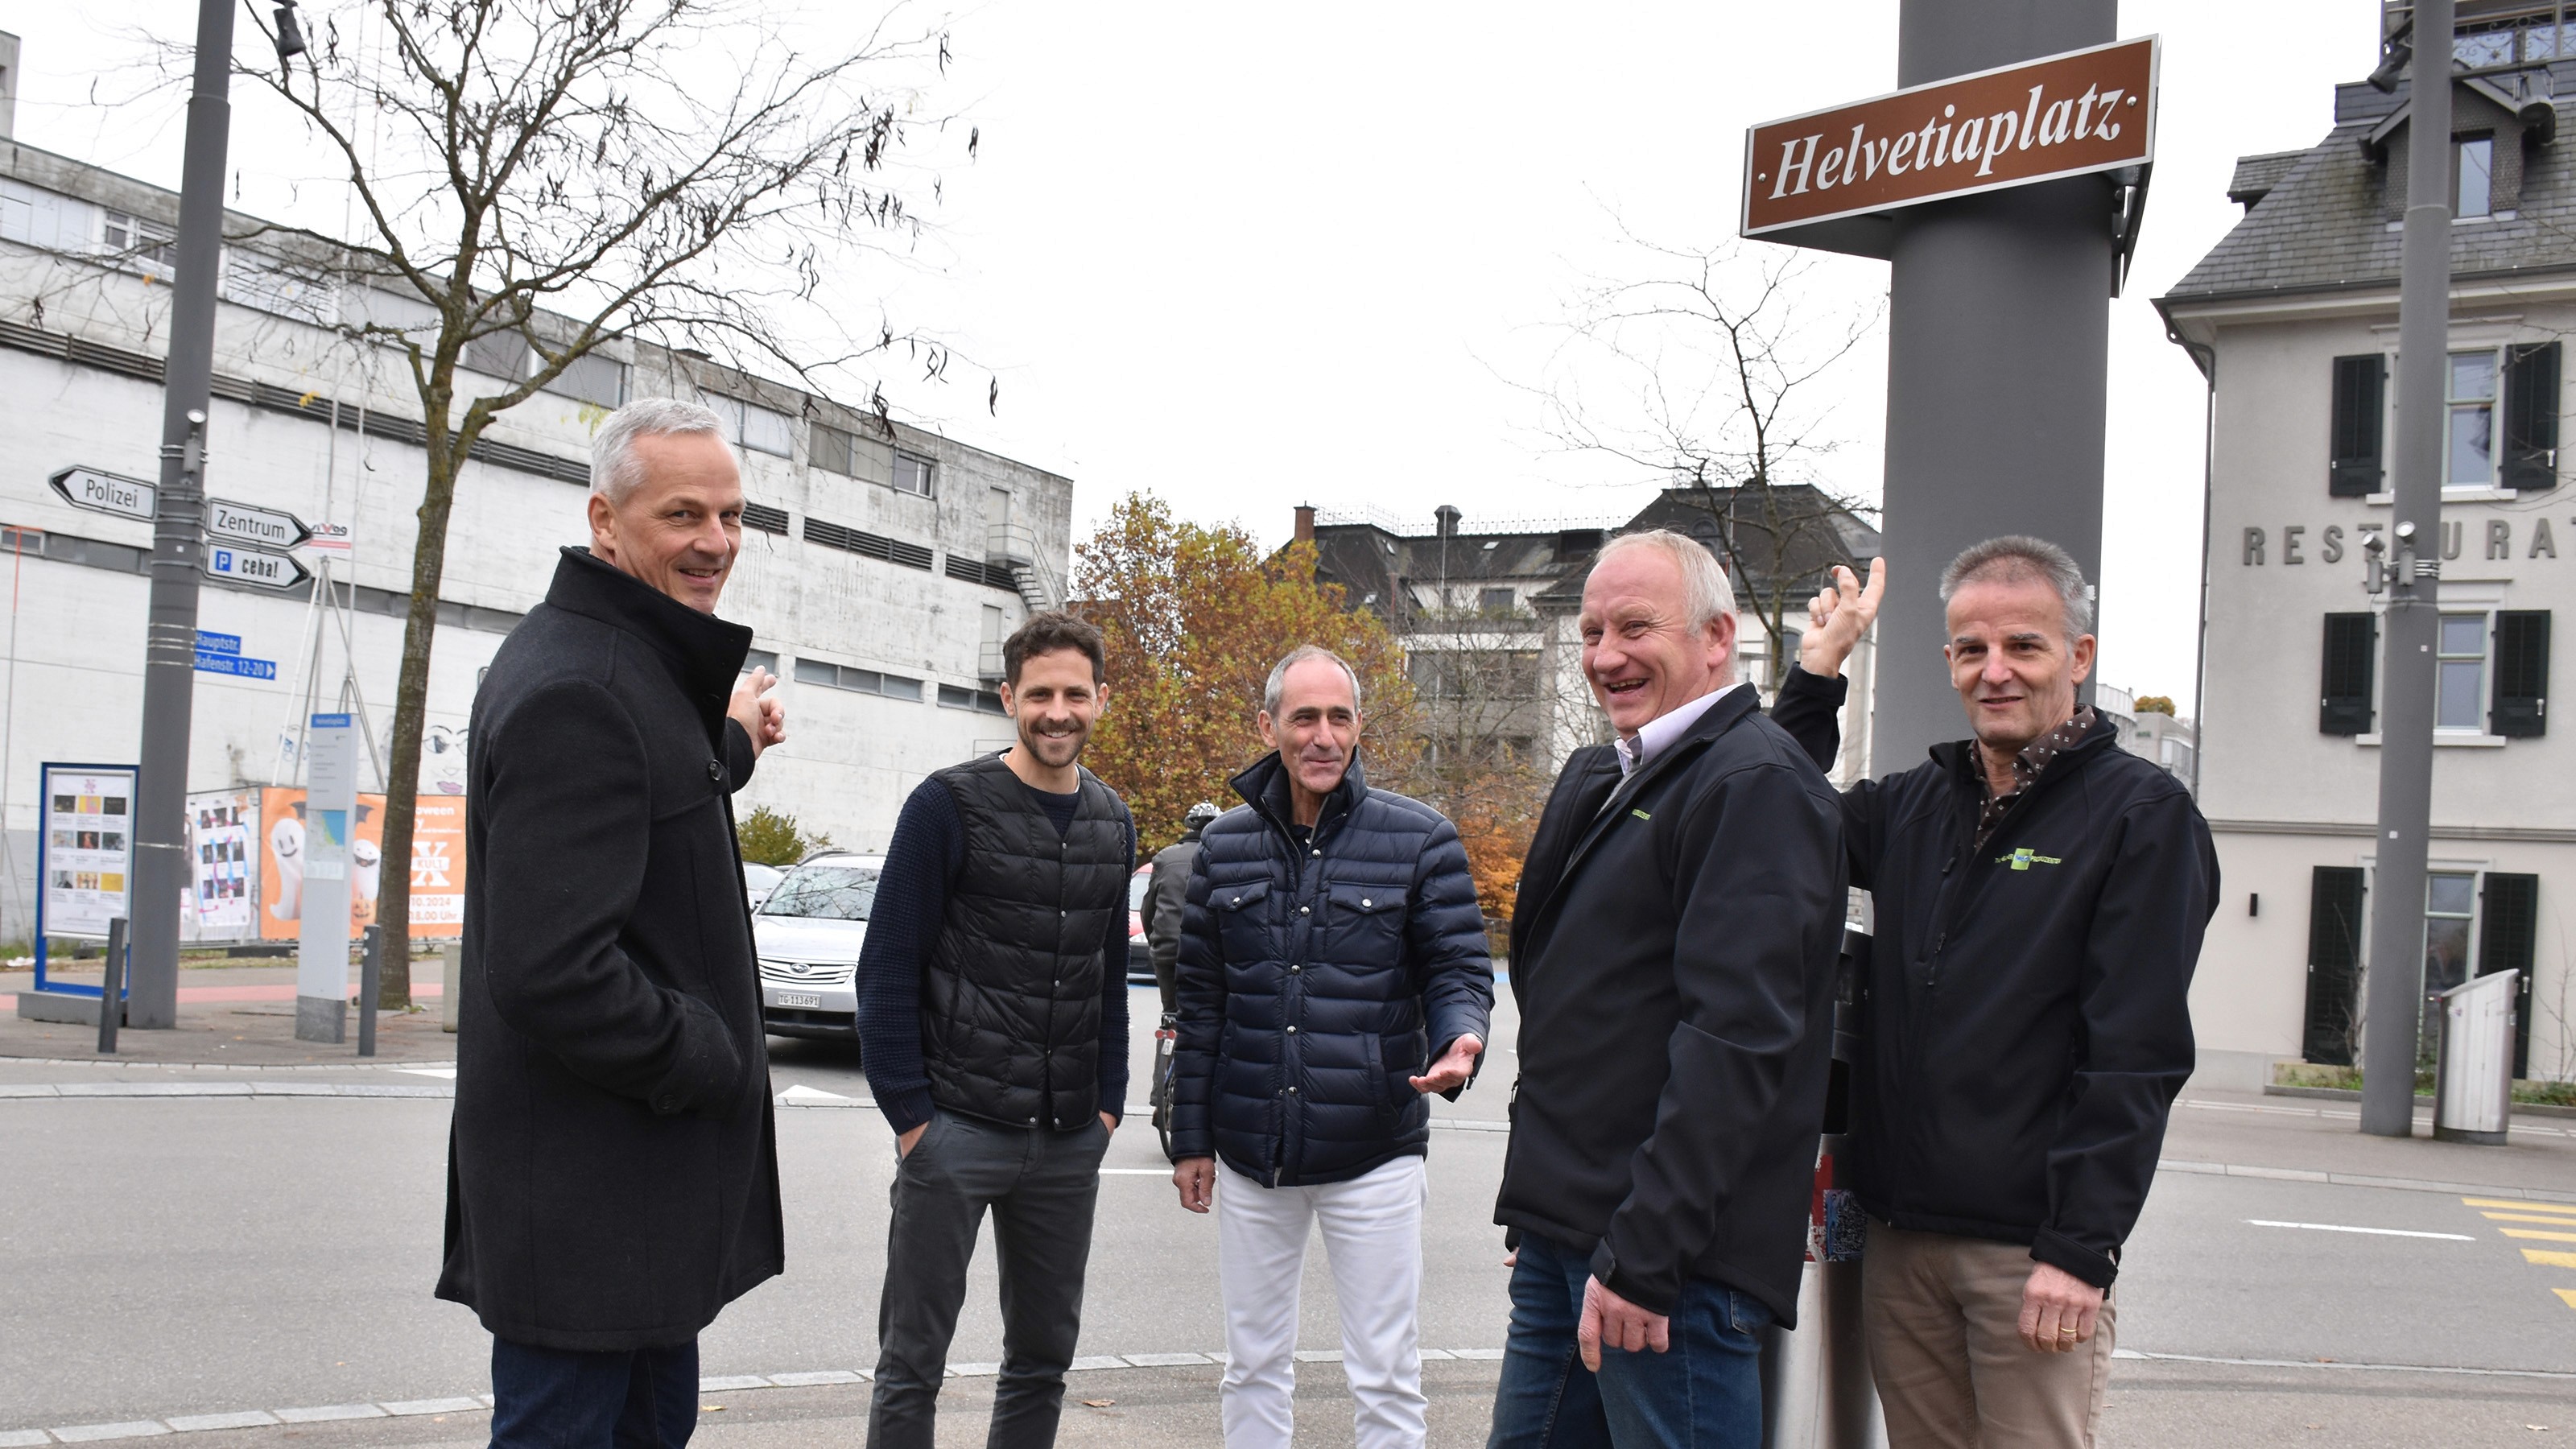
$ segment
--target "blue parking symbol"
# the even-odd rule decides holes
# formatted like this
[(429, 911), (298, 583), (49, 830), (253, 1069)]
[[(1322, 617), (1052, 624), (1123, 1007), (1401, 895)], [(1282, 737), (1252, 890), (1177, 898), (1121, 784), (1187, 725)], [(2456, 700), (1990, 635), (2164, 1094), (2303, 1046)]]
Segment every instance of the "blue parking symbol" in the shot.
[(215, 552), (215, 568), (218, 573), (230, 573), (232, 569), (232, 555), (230, 550), (218, 548)]

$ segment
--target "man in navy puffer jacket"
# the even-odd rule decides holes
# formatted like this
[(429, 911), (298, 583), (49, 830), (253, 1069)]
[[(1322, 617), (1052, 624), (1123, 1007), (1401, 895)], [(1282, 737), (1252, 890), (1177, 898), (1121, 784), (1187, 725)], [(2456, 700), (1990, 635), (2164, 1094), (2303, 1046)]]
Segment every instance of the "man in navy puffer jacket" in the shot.
[(1326, 649), (1293, 650), (1270, 674), (1258, 723), (1274, 751), (1231, 781), (1246, 803), (1207, 826), (1189, 887), (1177, 977), (1179, 1015), (1171, 1146), (1183, 1206), (1204, 1213), (1215, 1199), (1230, 1359), (1221, 1390), (1228, 1449), (1289, 1445), (1299, 1282), (1310, 1225), (1320, 1222), (1335, 1281), (1359, 1449), (1415, 1449), (1426, 1441), (1417, 1334), (1429, 1092), (1455, 1097), (1472, 1079), (1488, 1028), (1493, 978), (1476, 892), (1456, 827), (1430, 806), (1368, 785), (1355, 755), (1362, 722), (1356, 673)]

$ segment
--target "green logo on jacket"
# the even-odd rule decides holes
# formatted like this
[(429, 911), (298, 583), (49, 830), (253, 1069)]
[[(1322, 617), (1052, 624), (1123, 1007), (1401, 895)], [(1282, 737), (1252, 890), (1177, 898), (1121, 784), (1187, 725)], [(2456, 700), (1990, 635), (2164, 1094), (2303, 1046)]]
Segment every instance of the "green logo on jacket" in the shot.
[(2004, 855), (1996, 857), (1995, 864), (2008, 864), (2014, 871), (2028, 871), (2034, 864), (2053, 865), (2064, 863), (2062, 858), (2037, 854), (2031, 847), (2020, 847)]

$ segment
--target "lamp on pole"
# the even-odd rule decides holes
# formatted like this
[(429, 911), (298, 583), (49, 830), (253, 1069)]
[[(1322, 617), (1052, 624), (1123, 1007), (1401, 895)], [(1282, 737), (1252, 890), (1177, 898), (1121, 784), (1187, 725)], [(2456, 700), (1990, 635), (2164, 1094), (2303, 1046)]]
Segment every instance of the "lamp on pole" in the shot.
[(2437, 660), (2435, 653), (2449, 303), (2453, 0), (2424, 0), (2412, 7), (2407, 209), (2403, 234), (2391, 531), (2395, 538), (2387, 558), (2370, 548), (2366, 587), (2385, 594), (2379, 796), (2363, 1039), (2362, 1132), (2385, 1136), (2411, 1136), (2423, 989), (2425, 907)]

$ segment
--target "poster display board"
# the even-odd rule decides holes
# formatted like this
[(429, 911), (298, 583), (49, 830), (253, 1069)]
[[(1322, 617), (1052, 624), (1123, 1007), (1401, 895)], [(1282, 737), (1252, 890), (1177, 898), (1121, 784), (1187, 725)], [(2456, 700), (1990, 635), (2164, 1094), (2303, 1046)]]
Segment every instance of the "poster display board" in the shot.
[(137, 766), (47, 763), (40, 766), (41, 821), (38, 836), (38, 883), (36, 914), (35, 989), (95, 995), (99, 987), (50, 981), (45, 943), (48, 937), (106, 940), (111, 919), (130, 916), (130, 881), (134, 847), (131, 826)]
[(259, 938), (255, 916), (258, 864), (253, 851), (261, 829), (260, 792), (255, 789), (198, 792), (187, 797), (191, 894), (182, 915), (182, 940), (201, 942), (247, 942)]
[[(248, 834), (255, 858), (254, 907), (245, 940), (297, 941), (307, 896), (307, 792), (299, 788), (264, 788), (256, 791), (256, 824)], [(411, 932), (416, 939), (461, 936), (466, 861), (463, 799), (422, 796), (417, 803), (412, 863)], [(346, 823), (349, 932), (352, 939), (376, 921), (382, 883), (383, 795), (359, 794)]]

